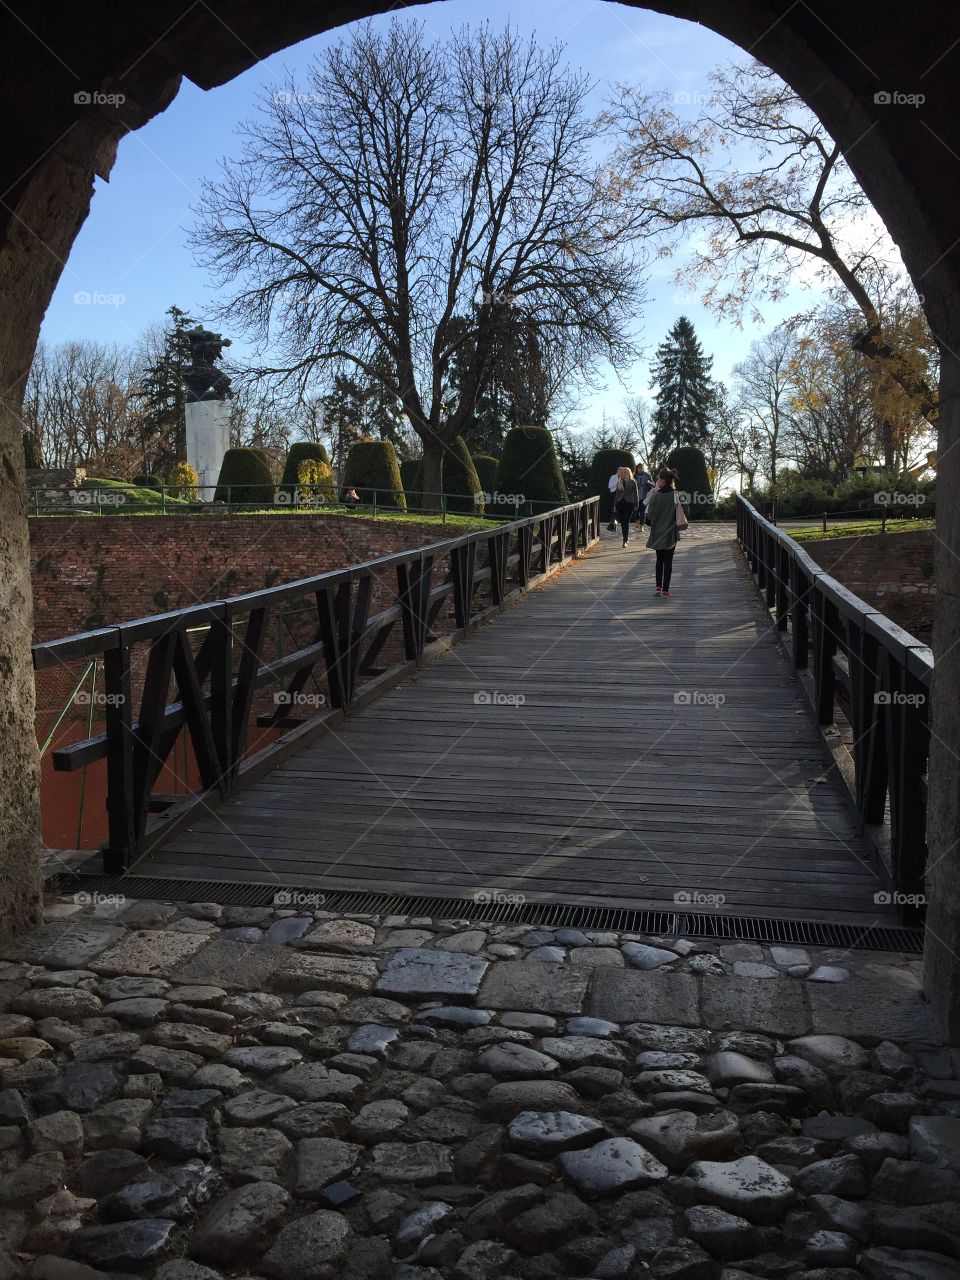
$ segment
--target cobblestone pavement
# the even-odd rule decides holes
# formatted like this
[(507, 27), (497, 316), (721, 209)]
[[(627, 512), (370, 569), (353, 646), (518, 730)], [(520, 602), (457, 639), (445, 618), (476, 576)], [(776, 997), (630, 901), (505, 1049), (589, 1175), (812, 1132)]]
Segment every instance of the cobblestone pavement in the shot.
[(82, 1280), (129, 1275), (171, 1280), (334, 1280), (546, 1280), (555, 1276), (668, 1280), (942, 1280), (960, 1275), (960, 1057), (932, 1040), (915, 957), (410, 919), (196, 905), (60, 901), (49, 908), (48, 923), (0, 952), (0, 1279)]

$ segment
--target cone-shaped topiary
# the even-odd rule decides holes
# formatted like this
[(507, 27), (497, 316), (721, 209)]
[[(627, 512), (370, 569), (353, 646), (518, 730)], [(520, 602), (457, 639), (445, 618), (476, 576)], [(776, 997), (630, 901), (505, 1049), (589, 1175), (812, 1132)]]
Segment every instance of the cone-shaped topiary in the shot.
[(280, 483), (280, 487), (285, 490), (295, 490), (299, 474), (299, 468), (301, 463), (308, 460), (318, 461), (329, 465), (330, 458), (327, 450), (322, 444), (308, 441), (300, 441), (292, 444), (289, 449), (285, 461)]
[(458, 436), (445, 448), (443, 464), (443, 491), (447, 498), (446, 507), (448, 511), (466, 514), (481, 514), (484, 510), (481, 486), (473, 460), (462, 436)]
[(404, 496), (396, 450), (392, 442), (378, 439), (364, 439), (354, 444), (348, 456), (345, 469), (344, 486), (355, 489), (363, 502), (406, 511), (406, 502)]
[(496, 487), (502, 504), (504, 496), (516, 495), (518, 503), (529, 502), (532, 513), (547, 511), (567, 503), (567, 495), (551, 432), (544, 426), (513, 427), (506, 436), (497, 472)]
[(214, 500), (238, 504), (274, 505), (274, 487), (270, 468), (257, 448), (231, 448), (224, 454)]
[[(448, 511), (463, 514), (482, 514), (484, 509), (482, 492), (478, 476), (464, 438), (458, 435), (453, 442), (444, 446), (442, 480), (443, 506)], [(426, 501), (422, 489), (422, 460), (418, 461), (413, 483), (418, 502), (432, 509), (441, 505), (437, 495), (426, 495)]]
[(712, 486), (709, 479), (705, 457), (701, 450), (694, 446), (680, 446), (671, 451), (667, 459), (667, 465), (678, 473), (678, 488), (684, 496), (682, 500), (690, 519), (712, 519), (714, 515), (714, 504)]
[(612, 519), (613, 507), (613, 497), (608, 487), (610, 477), (622, 466), (629, 466), (632, 472), (636, 467), (633, 454), (625, 450), (611, 448), (599, 449), (594, 455), (589, 469), (587, 496), (593, 497), (599, 494), (601, 498), (600, 509), (601, 518), (605, 521)]
[(498, 459), (490, 455), (476, 455), (473, 460), (482, 491), (492, 496), (496, 492), (497, 472), (499, 464)]

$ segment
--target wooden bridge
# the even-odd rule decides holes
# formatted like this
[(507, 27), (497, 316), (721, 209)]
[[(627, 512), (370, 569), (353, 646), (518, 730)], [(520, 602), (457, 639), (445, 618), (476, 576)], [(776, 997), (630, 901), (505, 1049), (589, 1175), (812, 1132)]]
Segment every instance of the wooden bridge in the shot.
[[(694, 525), (678, 548), (672, 596), (662, 601), (653, 592), (652, 558), (641, 535), (624, 550), (617, 537), (601, 538), (596, 501), (270, 590), (36, 647), (37, 666), (103, 652), (109, 690), (123, 698), (108, 705), (105, 733), (57, 751), (59, 769), (107, 759), (112, 834), (103, 859), (106, 871), (177, 880), (457, 898), (479, 903), (529, 902), (871, 925), (918, 919), (911, 897), (922, 893), (928, 651), (821, 572), (793, 542), (742, 502), (737, 529)], [(198, 777), (187, 797), (164, 796), (155, 785), (180, 733), (189, 734)], [(278, 650), (270, 617), (286, 615), (293, 649)], [(810, 664), (812, 705), (796, 675)]]

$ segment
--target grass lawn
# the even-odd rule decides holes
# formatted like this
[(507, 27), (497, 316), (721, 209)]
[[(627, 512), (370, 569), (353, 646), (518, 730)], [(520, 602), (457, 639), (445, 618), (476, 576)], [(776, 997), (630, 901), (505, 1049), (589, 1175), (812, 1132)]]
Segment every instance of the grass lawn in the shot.
[[(880, 519), (844, 522), (831, 526), (828, 518), (828, 527), (825, 533), (821, 525), (799, 528), (788, 528), (784, 530), (791, 537), (800, 542), (811, 542), (855, 536), (863, 536), (880, 534), (882, 528)], [(886, 530), (887, 534), (919, 531), (935, 528), (935, 519), (887, 519)]]
[(480, 517), (448, 513), (445, 518), (440, 514), (394, 511), (378, 507), (375, 516), (372, 508), (320, 508), (294, 509), (287, 507), (252, 508), (248, 510), (234, 510), (231, 514), (244, 516), (277, 515), (303, 518), (318, 514), (326, 518), (334, 517), (346, 519), (372, 519), (396, 522), (435, 525), (439, 528), (448, 528), (467, 530), (493, 528), (505, 522), (501, 520), (491, 520)]
[[(314, 507), (292, 508), (288, 506), (250, 507), (233, 506), (229, 511), (224, 504), (198, 504), (167, 496), (165, 511), (159, 493), (123, 482), (88, 478), (82, 488), (93, 495), (102, 494), (103, 500), (101, 504), (65, 501), (30, 518), (72, 518), (76, 516), (194, 516), (198, 518), (223, 515), (256, 517), (265, 515), (306, 518), (320, 514), (323, 518), (366, 519), (434, 526), (439, 530), (458, 532), (494, 528), (507, 521), (487, 519), (470, 515), (448, 513), (445, 518), (440, 514), (396, 511), (379, 507), (375, 514), (370, 506), (350, 507)], [(123, 499), (112, 504), (110, 498)]]

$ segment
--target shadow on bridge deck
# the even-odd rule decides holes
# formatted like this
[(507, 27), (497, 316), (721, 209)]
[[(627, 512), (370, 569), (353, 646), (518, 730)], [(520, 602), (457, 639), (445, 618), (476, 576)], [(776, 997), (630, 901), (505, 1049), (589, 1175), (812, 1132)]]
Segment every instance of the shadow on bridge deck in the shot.
[(732, 539), (725, 531), (694, 528), (678, 549), (673, 596), (664, 602), (653, 595), (653, 552), (609, 536), (598, 548), (435, 664), (191, 826), (135, 867), (137, 874), (470, 898), (481, 891), (523, 895), (530, 901), (708, 911), (858, 924), (895, 923), (894, 912), (873, 899), (882, 886), (857, 834), (852, 808), (829, 767), (828, 755)]

